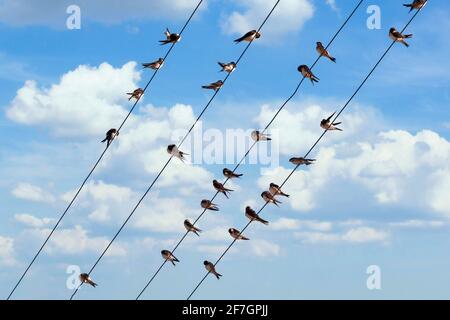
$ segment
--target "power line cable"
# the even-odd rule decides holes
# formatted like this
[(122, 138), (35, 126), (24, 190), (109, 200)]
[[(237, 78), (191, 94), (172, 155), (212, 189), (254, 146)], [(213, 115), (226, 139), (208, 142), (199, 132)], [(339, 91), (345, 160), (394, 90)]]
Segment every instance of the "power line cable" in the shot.
[[(174, 155), (171, 155), (145, 192), (121, 226), (107, 246), (101, 254), (90, 270), (88, 274), (90, 275), (96, 267), (106, 253), (109, 249), (112, 244), (121, 232), (133, 215), (147, 195), (151, 190), (171, 161)], [(218, 88), (210, 99), (194, 122), (179, 144), (177, 148), (180, 148), (181, 146), (190, 134), (196, 125), (203, 115), (205, 113), (228, 79), (232, 73), (228, 73), (224, 78), (222, 86)], [(270, 11), (257, 31), (258, 33), (265, 24), (276, 8), (281, 0), (277, 0), (277, 1)], [(236, 68), (239, 63), (253, 42), (255, 38), (252, 38), (247, 45), (239, 57), (236, 61)], [(80, 283), (76, 290), (71, 295), (70, 299), (71, 301), (84, 283)]]
[[(334, 123), (351, 102), (361, 89), (394, 45), (397, 41), (393, 41), (378, 61), (352, 95), (331, 122)], [(324, 130), (323, 132), (312, 146), (305, 155), (304, 158), (307, 158), (314, 149), (326, 134), (328, 130)], [(188, 297), (187, 300), (189, 300), (198, 289), (208, 276), (210, 272), (207, 272), (205, 275), (193, 290)], [(219, 258), (214, 265), (215, 266), (217, 265), (231, 248), (237, 240), (235, 238), (222, 254)], [(284, 186), (296, 171), (300, 165), (296, 165), (294, 169), (290, 173), (280, 186), (280, 190)], [(412, 22), (421, 10), (420, 8), (408, 22), (401, 32), (402, 34)], [(242, 230), (241, 234), (249, 227), (252, 222), (250, 220)], [(267, 201), (256, 214), (261, 213), (268, 204)]]
[[(296, 88), (289, 98), (284, 102), (266, 126), (262, 132), (264, 134), (279, 114), (284, 108), (296, 95), (306, 77), (303, 77), (298, 84)], [(348, 17), (340, 27), (331, 39), (325, 48), (326, 51), (335, 40), (340, 33), (347, 24), (364, 1), (365, 0), (360, 0)], [(164, 260), (163, 262), (137, 296), (136, 300), (138, 300), (157, 276), (164, 266), (168, 260)], [(232, 171), (233, 174), (240, 166), (246, 158), (257, 143), (255, 140), (253, 143), (241, 159), (237, 164)], [(182, 237), (171, 252), (174, 253), (181, 244), (185, 239), (189, 233), (188, 230)], [(202, 217), (208, 209), (204, 209), (197, 219), (194, 221), (193, 225), (195, 225)], [(319, 56), (310, 68), (312, 71), (322, 56)], [(219, 193), (220, 192), (216, 192), (213, 197), (208, 201), (213, 202)], [(226, 178), (227, 179), (223, 182), (224, 187), (230, 178)]]

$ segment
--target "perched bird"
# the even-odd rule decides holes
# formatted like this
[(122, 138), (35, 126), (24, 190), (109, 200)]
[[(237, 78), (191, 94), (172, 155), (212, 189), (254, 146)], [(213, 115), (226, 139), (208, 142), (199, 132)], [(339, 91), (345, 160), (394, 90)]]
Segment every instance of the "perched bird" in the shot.
[(205, 267), (208, 272), (214, 274), (218, 280), (219, 279), (222, 275), (216, 272), (214, 264), (210, 262), (205, 260), (203, 263)]
[(93, 282), (89, 275), (86, 273), (81, 273), (79, 276), (79, 278), (81, 282), (86, 284), (86, 283), (91, 285), (91, 286), (95, 288), (98, 285), (94, 282)]
[(233, 41), (236, 43), (239, 43), (243, 41), (250, 42), (254, 40), (255, 38), (258, 39), (260, 38), (261, 34), (255, 30), (251, 30), (241, 37)]
[(227, 169), (229, 168), (224, 168), (223, 171), (223, 175), (227, 178), (231, 179), (234, 178), (238, 178), (242, 176), (244, 174), (239, 174), (232, 172), (234, 171)]
[(241, 232), (236, 229), (232, 228), (231, 227), (228, 231), (231, 236), (232, 237), (237, 240), (248, 240), (250, 239), (241, 235)]
[(251, 133), (251, 135), (252, 139), (256, 141), (270, 141), (273, 139), (271, 139), (269, 134), (264, 134), (259, 131), (256, 130)]
[(166, 38), (166, 40), (161, 40), (159, 41), (161, 45), (165, 45), (169, 43), (175, 43), (181, 40), (181, 36), (177, 33), (171, 33), (167, 27), (165, 32)]
[(213, 203), (209, 200), (202, 200), (201, 202), (201, 206), (202, 208), (214, 211), (219, 211), (219, 209), (217, 205)]
[(261, 195), (262, 198), (268, 203), (274, 203), (277, 207), (280, 202), (280, 204), (283, 203), (275, 199), (274, 195), (273, 195), (268, 191), (264, 191)]
[(203, 89), (211, 89), (216, 91), (220, 89), (223, 85), (223, 81), (221, 80), (219, 80), (215, 82), (208, 85), (202, 86)]
[(413, 11), (414, 9), (418, 10), (423, 8), (427, 3), (427, 0), (415, 0), (410, 4), (403, 4), (403, 6), (411, 8), (409, 12)]
[(331, 60), (331, 61), (336, 63), (336, 59), (330, 55), (328, 51), (325, 48), (321, 42), (317, 42), (316, 45), (316, 50), (319, 54), (321, 56), (327, 57), (327, 58)]
[(279, 195), (282, 196), (289, 197), (289, 195), (283, 192), (282, 193), (281, 187), (274, 183), (270, 183), (270, 187), (269, 190), (271, 194), (275, 196)]
[(184, 162), (186, 158), (185, 159), (185, 155), (190, 155), (178, 149), (176, 145), (174, 144), (172, 144), (167, 147), (167, 152), (171, 155), (178, 158), (182, 161)]
[(131, 93), (127, 93), (127, 95), (130, 95), (129, 100), (129, 102), (132, 98), (136, 98), (134, 99), (139, 100), (142, 96), (144, 94), (144, 90), (141, 88), (139, 88), (135, 90)]
[(312, 164), (317, 160), (315, 159), (306, 159), (302, 157), (294, 157), (289, 160), (292, 164), (297, 165), (307, 165), (307, 166)]
[(413, 35), (411, 34), (403, 34), (398, 31), (397, 31), (394, 27), (390, 29), (389, 33), (389, 37), (393, 40), (397, 42), (403, 43), (406, 47), (409, 47), (409, 45), (405, 40), (405, 39), (412, 38)]
[(229, 192), (233, 191), (233, 190), (225, 188), (224, 185), (216, 180), (213, 180), (213, 185), (215, 189), (219, 192), (223, 193), (227, 198), (229, 198), (227, 192)]
[(164, 62), (163, 58), (159, 58), (159, 59), (153, 62), (149, 63), (144, 63), (141, 65), (145, 68), (150, 68), (154, 70), (160, 69), (164, 64)]
[(109, 147), (111, 143), (119, 134), (119, 132), (115, 129), (113, 128), (107, 131), (105, 139), (101, 141), (102, 143), (107, 142), (107, 147)]
[(320, 124), (321, 128), (332, 131), (333, 130), (344, 131), (336, 126), (338, 126), (343, 122), (332, 122), (331, 120), (335, 114), (335, 111), (331, 116), (326, 119), (322, 119), (321, 123)]
[(161, 253), (162, 256), (165, 260), (170, 261), (175, 267), (175, 262), (179, 262), (179, 260), (168, 250), (162, 250)]
[(252, 221), (255, 221), (260, 222), (266, 225), (270, 224), (269, 223), (269, 222), (259, 217), (259, 215), (249, 206), (247, 206), (245, 210), (245, 214), (248, 219)]
[(314, 82), (319, 82), (320, 79), (314, 75), (308, 66), (304, 65), (300, 65), (298, 68), (298, 70), (305, 78), (309, 78), (312, 83), (314, 84)]
[(198, 237), (199, 236), (199, 232), (201, 232), (201, 229), (197, 228), (187, 219), (184, 221), (184, 225), (187, 230), (187, 231), (195, 233)]
[(220, 72), (226, 71), (224, 72), (231, 73), (235, 70), (236, 66), (236, 63), (234, 62), (226, 63), (218, 62), (222, 69), (221, 68)]

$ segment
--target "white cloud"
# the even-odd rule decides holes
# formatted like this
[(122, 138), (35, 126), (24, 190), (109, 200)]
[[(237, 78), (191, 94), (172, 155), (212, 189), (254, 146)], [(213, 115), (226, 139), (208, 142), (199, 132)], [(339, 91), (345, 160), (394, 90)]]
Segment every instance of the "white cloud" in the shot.
[[(305, 23), (313, 17), (314, 12), (314, 8), (310, 0), (282, 0), (262, 30), (262, 37), (259, 41), (267, 41), (277, 42), (281, 38), (290, 38), (292, 33), (300, 31)], [(236, 4), (244, 8), (243, 12), (234, 11), (226, 16), (222, 22), (222, 29), (225, 34), (235, 34), (242, 35), (251, 30), (259, 27), (275, 3), (275, 1), (259, 0), (234, 0)]]
[(252, 239), (251, 242), (251, 247), (252, 251), (256, 256), (263, 257), (271, 257), (280, 255), (281, 250), (280, 246), (272, 242), (266, 240), (256, 239)]
[(326, 4), (330, 6), (332, 10), (337, 11), (339, 10), (336, 3), (336, 0), (326, 0)]
[(317, 244), (330, 244), (353, 243), (359, 244), (366, 243), (377, 243), (375, 242), (386, 244), (390, 236), (388, 232), (382, 230), (378, 230), (370, 227), (362, 226), (361, 227), (357, 227), (338, 233), (312, 232), (295, 232), (294, 237), (301, 239), (304, 243)]
[(55, 201), (53, 195), (39, 187), (26, 183), (20, 183), (12, 190), (12, 194), (17, 198), (37, 202), (47, 203), (51, 203)]
[(62, 76), (59, 83), (53, 85), (49, 88), (42, 88), (34, 81), (26, 81), (25, 85), (19, 89), (16, 96), (7, 109), (7, 116), (12, 120), (25, 125), (39, 125), (50, 127), (57, 136), (88, 136), (93, 135), (100, 137), (109, 129), (121, 123), (127, 112), (123, 106), (127, 104), (126, 93), (135, 89), (140, 78), (140, 74), (135, 70), (136, 62), (130, 62), (117, 69), (105, 62), (98, 67), (93, 67), (82, 65)]
[(54, 220), (50, 218), (39, 218), (29, 214), (16, 214), (14, 217), (16, 221), (20, 222), (28, 227), (37, 228), (41, 228), (53, 222)]
[[(75, 3), (80, 6), (82, 17), (82, 26), (84, 19), (108, 24), (115, 23), (119, 23), (123, 21), (151, 19), (157, 20), (164, 19), (186, 19), (197, 4), (199, 0), (171, 0), (169, 5), (164, 1), (158, 1), (136, 0), (126, 3), (120, 0), (98, 0), (94, 1), (84, 0), (80, 0)], [(32, 25), (48, 25), (59, 28), (65, 28), (66, 19), (70, 16), (65, 12), (68, 6), (74, 4), (72, 0), (63, 0), (59, 1), (49, 0), (42, 0), (38, 2), (32, 2), (25, 0), (3, 0), (0, 4), (0, 21), (9, 25), (15, 26)], [(206, 2), (199, 8), (200, 12), (206, 8)]]
[(444, 226), (447, 224), (443, 221), (431, 220), (432, 221), (422, 220), (407, 220), (405, 221), (389, 223), (389, 226), (393, 227), (404, 228), (439, 228)]
[(328, 231), (332, 229), (332, 223), (325, 221), (301, 220), (285, 218), (281, 218), (271, 223), (269, 227), (274, 230), (289, 230), (306, 229), (318, 231)]
[(0, 236), (0, 265), (8, 266), (12, 266), (16, 264), (16, 260), (14, 257), (14, 239), (6, 237)]

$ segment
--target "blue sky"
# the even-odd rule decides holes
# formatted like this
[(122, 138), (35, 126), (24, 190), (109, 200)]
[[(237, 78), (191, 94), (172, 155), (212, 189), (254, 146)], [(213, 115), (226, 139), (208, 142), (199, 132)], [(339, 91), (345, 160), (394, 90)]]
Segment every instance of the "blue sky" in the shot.
[[(432, 0), (409, 28), (411, 48), (396, 45), (342, 117), (344, 133), (329, 133), (313, 154), (318, 164), (298, 171), (283, 189), (292, 196), (278, 208), (269, 206), (261, 214), (271, 223), (267, 226), (252, 224), (246, 232), (251, 241), (236, 244), (216, 268), (225, 276), (219, 281), (210, 276), (193, 298), (220, 299), (449, 298), (450, 268), (449, 244), (450, 138), (448, 39), (439, 32), (448, 29), (450, 4)], [(158, 0), (149, 5), (137, 0), (127, 9), (121, 2), (79, 2), (82, 15), (81, 31), (65, 29), (66, 7), (73, 2), (47, 0), (30, 6), (26, 1), (4, 0), (0, 2), (0, 145), (0, 200), (0, 294), (5, 298), (69, 199), (105, 146), (99, 143), (107, 129), (119, 125), (130, 106), (125, 93), (145, 84), (152, 73), (142, 71), (139, 64), (162, 57), (168, 48), (157, 45), (166, 26), (175, 31), (182, 27), (196, 1), (174, 1), (171, 9)], [(72, 292), (66, 287), (68, 265), (79, 265), (83, 271), (89, 269), (166, 160), (165, 146), (176, 141), (171, 133), (188, 128), (212, 94), (199, 87), (222, 78), (216, 61), (235, 61), (245, 46), (232, 43), (243, 30), (258, 27), (271, 4), (260, 0), (208, 1), (194, 18), (134, 114), (58, 230), (55, 237), (24, 280), (13, 297), (27, 299), (67, 299)], [(292, 168), (289, 157), (303, 154), (320, 134), (319, 121), (342, 106), (390, 43), (387, 34), (391, 25), (401, 29), (411, 16), (400, 0), (366, 2), (330, 48), (338, 64), (322, 59), (313, 71), (322, 81), (313, 87), (307, 80), (296, 97), (272, 125), (279, 149), (279, 165), (262, 173), (260, 164), (246, 164), (239, 169), (244, 178), (233, 182), (231, 199), (218, 196), (219, 213), (208, 212), (198, 225), (204, 231), (200, 239), (191, 234), (175, 254), (182, 261), (174, 268), (168, 263), (142, 298), (149, 299), (185, 299), (204, 274), (203, 260), (215, 261), (231, 240), (226, 230), (230, 227), (241, 229), (247, 222), (242, 210), (249, 204), (256, 210), (263, 204), (260, 195), (270, 182), (281, 183)], [(301, 78), (296, 67), (316, 60), (315, 41), (327, 42), (355, 5), (357, 1), (283, 0), (263, 30), (261, 39), (254, 43), (202, 119), (203, 130), (250, 129), (264, 127), (283, 100), (289, 96)], [(174, 161), (91, 277), (100, 284), (96, 289), (83, 287), (77, 299), (134, 299), (161, 262), (160, 249), (171, 249), (184, 232), (182, 221), (187, 217), (193, 220), (202, 212), (198, 202), (213, 196), (212, 179), (222, 180), (222, 164), (184, 164)], [(381, 6), (381, 30), (369, 30), (366, 26), (368, 4)], [(368, 290), (366, 268), (371, 265), (380, 266), (382, 290)]]

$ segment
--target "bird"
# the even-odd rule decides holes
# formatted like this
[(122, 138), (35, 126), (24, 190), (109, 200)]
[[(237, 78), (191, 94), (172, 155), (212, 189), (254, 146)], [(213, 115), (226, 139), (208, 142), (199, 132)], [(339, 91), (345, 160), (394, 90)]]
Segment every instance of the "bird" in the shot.
[(223, 170), (223, 174), (226, 178), (230, 179), (235, 178), (241, 178), (239, 177), (243, 176), (243, 174), (239, 174), (235, 173), (231, 170), (227, 168), (224, 168)]
[(232, 237), (237, 240), (248, 240), (250, 239), (241, 235), (241, 232), (236, 229), (232, 228), (231, 227), (228, 231), (231, 236)]
[(255, 38), (258, 39), (260, 38), (261, 34), (256, 30), (251, 30), (241, 37), (233, 41), (236, 43), (239, 43), (243, 41), (250, 42), (252, 42)]
[(227, 198), (229, 198), (227, 192), (230, 192), (235, 190), (228, 189), (224, 187), (224, 185), (216, 180), (213, 180), (213, 185), (215, 189), (219, 192), (223, 193)]
[(219, 211), (219, 209), (217, 205), (213, 203), (209, 200), (202, 200), (201, 203), (201, 207), (205, 209), (215, 211)]
[(289, 160), (292, 164), (297, 165), (307, 165), (307, 166), (312, 164), (317, 160), (315, 159), (306, 159), (302, 157), (294, 157)]
[(389, 32), (389, 37), (393, 40), (397, 42), (403, 43), (406, 47), (409, 47), (409, 45), (405, 40), (405, 39), (412, 38), (413, 35), (411, 34), (403, 34), (398, 31), (393, 27), (392, 27)]
[(223, 85), (223, 81), (222, 80), (218, 80), (218, 81), (211, 83), (209, 85), (205, 85), (201, 87), (204, 89), (211, 89), (216, 91), (220, 89)]
[(333, 130), (344, 131), (336, 126), (338, 126), (343, 122), (332, 122), (331, 120), (335, 114), (337, 112), (334, 112), (331, 116), (326, 119), (322, 119), (322, 120), (320, 124), (321, 128), (332, 131)]
[(185, 159), (185, 155), (190, 155), (178, 149), (176, 145), (174, 144), (172, 144), (167, 147), (167, 152), (171, 155), (178, 158), (182, 161), (184, 162), (186, 158)]
[(181, 40), (181, 36), (177, 33), (171, 33), (167, 27), (165, 32), (166, 38), (166, 40), (161, 40), (159, 41), (161, 45), (165, 45), (169, 43), (176, 43)]
[(130, 95), (129, 100), (128, 98), (129, 102), (132, 98), (136, 98), (134, 99), (139, 100), (142, 96), (144, 94), (144, 90), (141, 88), (139, 88), (135, 90), (131, 93), (127, 93), (127, 95)]
[(119, 134), (119, 132), (114, 128), (111, 129), (107, 131), (105, 139), (100, 142), (102, 143), (107, 142), (107, 147), (109, 147), (111, 143)]
[(162, 250), (161, 253), (162, 257), (167, 261), (170, 261), (175, 267), (175, 262), (180, 262), (172, 253), (171, 251), (167, 250)]
[(196, 234), (197, 236), (201, 236), (199, 234), (200, 231), (201, 233), (201, 229), (197, 228), (187, 219), (184, 221), (184, 225), (188, 232), (192, 232)]
[(218, 63), (222, 69), (221, 68), (220, 72), (226, 71), (224, 72), (231, 73), (235, 70), (236, 66), (236, 64), (233, 60), (233, 62), (227, 63), (218, 62)]
[(316, 50), (319, 54), (321, 56), (327, 57), (327, 58), (331, 60), (331, 61), (336, 63), (336, 58), (332, 57), (329, 53), (325, 48), (321, 42), (317, 42), (316, 45)]
[(313, 85), (314, 83), (315, 82), (319, 82), (320, 79), (314, 75), (308, 66), (304, 65), (300, 65), (298, 68), (298, 71), (302, 73), (302, 74), (305, 78), (309, 78)]
[(269, 223), (269, 222), (259, 217), (259, 215), (249, 206), (248, 205), (245, 209), (245, 214), (247, 218), (251, 221), (255, 221), (260, 222), (266, 225), (270, 224)]
[(259, 131), (256, 130), (251, 133), (251, 135), (252, 139), (256, 141), (270, 141), (273, 139), (271, 139), (269, 134), (264, 134)]
[(282, 196), (289, 197), (291, 196), (287, 194), (283, 192), (282, 193), (281, 187), (274, 183), (270, 183), (270, 187), (269, 189), (270, 193), (275, 196), (279, 195)]
[(261, 195), (262, 198), (268, 203), (274, 203), (277, 207), (280, 202), (280, 204), (283, 203), (275, 199), (274, 195), (273, 195), (268, 191), (264, 191)]
[(154, 70), (158, 70), (159, 69), (164, 65), (164, 61), (163, 58), (159, 58), (159, 59), (153, 62), (149, 63), (144, 63), (141, 65), (145, 68), (150, 68)]
[(427, 3), (427, 0), (415, 0), (410, 4), (403, 4), (403, 6), (411, 8), (409, 12), (413, 11), (414, 9), (418, 10), (423, 8)]
[(82, 283), (86, 283), (91, 285), (91, 286), (95, 288), (97, 285), (90, 277), (87, 273), (81, 273), (79, 276), (79, 278)]
[(214, 264), (206, 260), (203, 263), (205, 267), (208, 272), (214, 274), (218, 280), (219, 279), (222, 275), (218, 273), (215, 269), (215, 268)]

